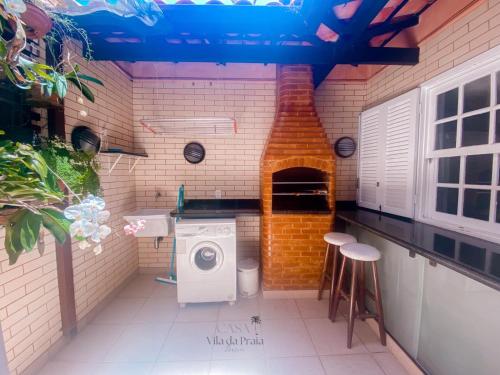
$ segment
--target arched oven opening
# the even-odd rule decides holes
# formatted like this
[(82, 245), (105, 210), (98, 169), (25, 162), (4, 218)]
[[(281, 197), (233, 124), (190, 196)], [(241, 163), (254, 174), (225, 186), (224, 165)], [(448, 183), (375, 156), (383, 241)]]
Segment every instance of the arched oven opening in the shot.
[(304, 167), (295, 167), (286, 169), (273, 173), (272, 180), (272, 212), (276, 213), (295, 212), (299, 213), (326, 212), (330, 211), (328, 199), (329, 195), (329, 181), (327, 173), (317, 169)]

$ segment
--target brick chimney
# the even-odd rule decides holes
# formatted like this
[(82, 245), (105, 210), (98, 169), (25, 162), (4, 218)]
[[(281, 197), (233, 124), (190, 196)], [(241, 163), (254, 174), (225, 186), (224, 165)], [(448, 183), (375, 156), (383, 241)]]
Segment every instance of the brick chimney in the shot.
[(323, 234), (331, 230), (335, 205), (334, 194), (335, 161), (331, 146), (314, 107), (314, 90), (311, 67), (306, 65), (289, 65), (277, 67), (277, 109), (273, 127), (268, 138), (261, 160), (261, 202), (263, 211), (261, 237), (261, 252), (264, 290), (284, 290), (317, 289), (322, 266), (325, 247), (323, 240)]

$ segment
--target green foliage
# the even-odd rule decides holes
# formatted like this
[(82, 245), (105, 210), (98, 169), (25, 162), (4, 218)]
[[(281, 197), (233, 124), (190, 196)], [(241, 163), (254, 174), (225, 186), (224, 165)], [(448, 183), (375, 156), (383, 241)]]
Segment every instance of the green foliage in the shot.
[(101, 195), (100, 182), (97, 172), (99, 166), (94, 155), (89, 154), (82, 151), (75, 151), (72, 146), (56, 138), (45, 140), (42, 146), (41, 153), (51, 170), (68, 185), (72, 192), (80, 196), (85, 196), (89, 193), (95, 195)]
[(34, 150), (31, 146), (19, 143), (14, 143), (8, 140), (0, 140), (0, 179), (2, 183), (0, 185), (0, 208), (4, 205), (8, 205), (20, 207), (24, 207), (33, 201), (38, 203), (47, 205), (62, 202), (64, 194), (59, 188), (53, 175), (48, 173), (48, 166), (40, 153)]
[[(61, 64), (53, 67), (43, 64), (36, 63), (21, 56), (15, 62), (7, 61), (8, 50), (9, 46), (6, 40), (2, 37), (4, 30), (4, 26), (8, 26), (8, 23), (0, 13), (0, 73), (3, 73), (8, 80), (21, 89), (31, 89), (35, 83), (40, 84), (45, 95), (50, 96), (55, 94), (61, 99), (65, 97), (67, 93), (69, 83), (75, 86), (89, 101), (94, 102), (94, 96), (91, 89), (83, 81), (88, 81), (103, 86), (102, 82), (96, 78), (79, 73), (79, 66), (71, 63), (69, 57), (63, 62), (67, 64), (68, 72), (64, 72)], [(85, 58), (90, 59), (90, 45), (85, 30), (78, 28), (74, 22), (66, 17), (54, 14), (51, 14), (54, 24), (53, 30), (46, 37), (46, 41), (49, 47), (50, 52), (55, 58), (54, 45), (59, 46), (59, 42), (69, 37), (76, 37), (84, 42), (85, 48), (88, 54)]]
[(0, 140), (0, 207), (6, 206), (19, 208), (9, 219), (6, 225), (5, 247), (8, 254), (10, 264), (14, 264), (23, 251), (31, 251), (38, 240), (42, 225), (60, 242), (64, 241), (69, 230), (70, 221), (65, 218), (62, 213), (51, 205), (63, 203), (64, 193), (58, 186), (56, 177), (40, 153), (35, 150), (29, 145), (13, 142), (9, 140)]
[(35, 212), (28, 209), (19, 209), (9, 220), (6, 227), (5, 247), (9, 257), (9, 264), (15, 264), (18, 258), (23, 251), (29, 252), (32, 251), (39, 238), (41, 226), (47, 229), (56, 239), (60, 243), (64, 243), (69, 232), (70, 221), (64, 217), (63, 213), (53, 208), (43, 208)]
[[(74, 194), (83, 195), (89, 193), (100, 194), (99, 178), (96, 171), (98, 165), (93, 155), (78, 151), (58, 139), (47, 140), (39, 152), (29, 145), (0, 139), (0, 208), (4, 206), (17, 208), (14, 214), (10, 216), (6, 225), (5, 247), (9, 256), (9, 263), (14, 265), (22, 251), (31, 252), (38, 240), (42, 226), (46, 229), (61, 243), (65, 241), (68, 234), (71, 221), (65, 218), (58, 206), (64, 204), (65, 194), (57, 183), (62, 181)], [(4, 134), (0, 129), (0, 135)]]
[(69, 232), (69, 226), (70, 222), (65, 218), (63, 213), (52, 208), (44, 208), (39, 210), (41, 214), (42, 218), (42, 223), (44, 227), (50, 231), (59, 243), (64, 243), (66, 237)]
[(92, 60), (92, 45), (85, 29), (81, 28), (74, 20), (65, 15), (54, 13), (49, 13), (53, 23), (53, 28), (45, 37), (45, 38), (49, 51), (55, 61), (58, 54), (59, 45), (61, 40), (71, 38), (79, 40), (82, 44), (84, 56), (88, 60)]

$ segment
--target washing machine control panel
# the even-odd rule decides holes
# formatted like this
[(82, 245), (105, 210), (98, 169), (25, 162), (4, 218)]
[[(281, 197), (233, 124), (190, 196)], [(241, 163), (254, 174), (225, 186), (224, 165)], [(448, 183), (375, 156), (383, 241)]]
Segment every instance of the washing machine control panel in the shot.
[(208, 226), (204, 225), (194, 227), (186, 228), (176, 228), (176, 235), (178, 238), (201, 237), (213, 238), (222, 237), (226, 237), (234, 235), (234, 228), (229, 225), (212, 225)]

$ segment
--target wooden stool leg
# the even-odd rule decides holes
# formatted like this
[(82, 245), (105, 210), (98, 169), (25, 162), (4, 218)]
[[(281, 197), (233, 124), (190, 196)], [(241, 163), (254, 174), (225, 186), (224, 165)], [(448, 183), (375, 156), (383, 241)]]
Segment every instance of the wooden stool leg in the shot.
[(343, 258), (339, 274), (339, 277), (333, 300), (329, 302), (332, 304), (331, 311), (330, 319), (331, 321), (335, 321), (336, 316), (340, 300), (340, 294), (344, 276), (345, 270), (346, 261), (346, 257), (343, 257)]
[(386, 333), (384, 327), (384, 322), (382, 302), (379, 282), (376, 262), (372, 262), (372, 269), (374, 284), (375, 297), (375, 301), (377, 312), (377, 318), (379, 329), (380, 338), (382, 345), (386, 346)]
[(356, 315), (355, 311), (355, 307), (357, 288), (358, 270), (359, 266), (358, 265), (358, 261), (352, 260), (352, 276), (351, 281), (350, 304), (349, 309), (348, 326), (348, 330), (347, 347), (350, 348), (352, 347), (352, 341), (354, 325), (355, 315)]
[(328, 264), (330, 248), (330, 244), (328, 242), (325, 255), (323, 268), (321, 276), (319, 289), (318, 294), (318, 300), (322, 300), (322, 295), (325, 284), (326, 278), (326, 272), (328, 268)]
[(331, 316), (332, 312), (332, 302), (334, 297), (336, 286), (337, 279), (336, 277), (337, 261), (339, 252), (339, 248), (338, 246), (334, 246), (333, 251), (333, 258), (331, 274), (331, 279), (330, 296), (330, 300), (328, 316)]
[(363, 262), (359, 262), (359, 272), (358, 297), (357, 301), (358, 305), (358, 309), (361, 320), (363, 321), (366, 319), (361, 315), (366, 313), (365, 302), (365, 263)]

